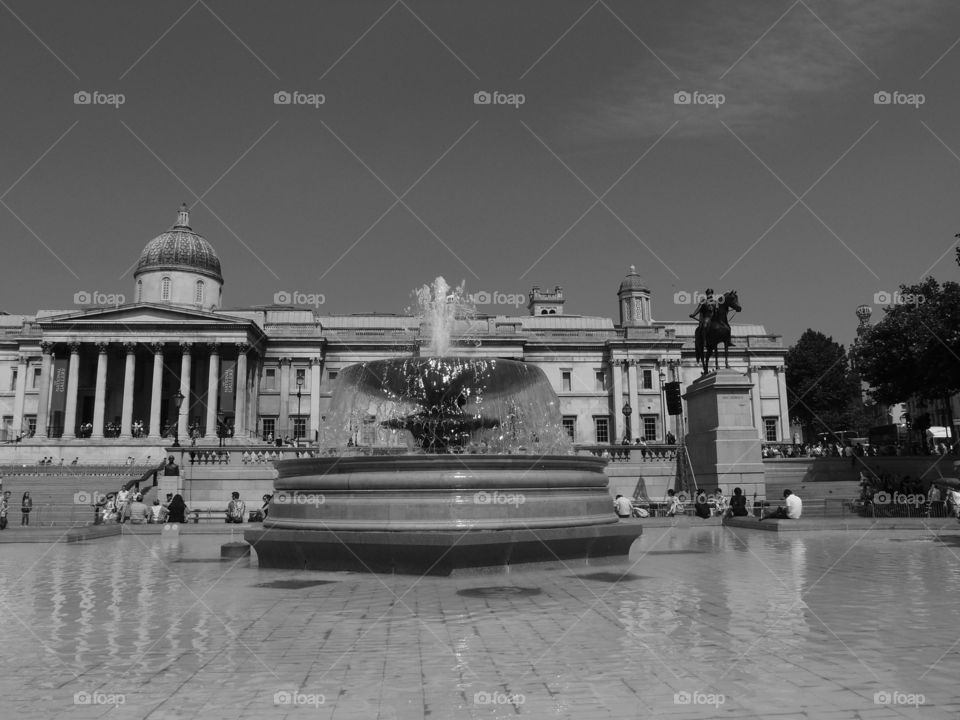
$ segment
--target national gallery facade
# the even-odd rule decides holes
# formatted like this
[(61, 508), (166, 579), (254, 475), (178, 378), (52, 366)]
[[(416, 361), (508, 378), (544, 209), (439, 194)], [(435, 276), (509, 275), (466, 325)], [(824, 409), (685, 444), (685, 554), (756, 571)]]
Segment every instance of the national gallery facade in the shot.
[[(287, 306), (223, 309), (223, 279), (220, 260), (210, 243), (191, 228), (187, 207), (181, 206), (175, 225), (145, 245), (134, 272), (133, 303), (71, 311), (41, 310), (32, 315), (0, 314), (0, 440), (66, 447), (87, 442), (165, 445), (173, 435), (183, 440), (193, 436), (203, 443), (246, 443), (271, 437), (317, 439), (339, 370), (351, 364), (374, 359), (409, 356), (429, 344), (429, 332), (415, 316), (386, 314), (324, 315), (313, 310)], [(564, 425), (576, 443), (619, 443), (625, 436), (663, 443), (667, 433), (683, 434), (674, 417), (667, 416), (663, 384), (678, 380), (684, 388), (701, 373), (694, 359), (695, 320), (653, 320), (651, 292), (632, 266), (616, 291), (616, 318), (586, 316), (568, 313), (562, 288), (530, 290), (526, 315), (477, 314), (461, 323), (464, 338), (456, 352), (476, 357), (507, 358), (535, 363), (544, 371), (559, 396)], [(730, 365), (753, 380), (752, 412), (760, 440), (781, 441), (790, 438), (782, 340), (759, 325), (734, 324)], [(357, 438), (358, 443), (383, 441), (375, 436)]]

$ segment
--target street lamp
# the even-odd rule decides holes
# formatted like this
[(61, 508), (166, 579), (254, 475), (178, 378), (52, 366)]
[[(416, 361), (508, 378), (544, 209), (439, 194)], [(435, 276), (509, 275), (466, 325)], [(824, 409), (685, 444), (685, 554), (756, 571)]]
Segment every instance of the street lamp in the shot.
[[(297, 416), (297, 423), (301, 422), (301, 409), (302, 387), (304, 383), (304, 376), (298, 373), (296, 380), (297, 388), (298, 409)], [(299, 443), (300, 437), (297, 433), (297, 427), (295, 423), (295, 436), (297, 447), (299, 447)]]
[(624, 430), (625, 428), (624, 437), (628, 442), (632, 440), (631, 433), (630, 418), (632, 414), (632, 408), (628, 400), (623, 407), (622, 412), (624, 416)]
[(180, 409), (184, 399), (185, 399), (184, 395), (178, 390), (172, 397), (176, 411), (175, 432), (175, 438), (172, 447), (180, 447), (179, 438), (179, 423)]
[(666, 437), (667, 431), (665, 405), (665, 392), (664, 388), (666, 376), (663, 370), (659, 369), (659, 390), (661, 410), (662, 442), (666, 443)]

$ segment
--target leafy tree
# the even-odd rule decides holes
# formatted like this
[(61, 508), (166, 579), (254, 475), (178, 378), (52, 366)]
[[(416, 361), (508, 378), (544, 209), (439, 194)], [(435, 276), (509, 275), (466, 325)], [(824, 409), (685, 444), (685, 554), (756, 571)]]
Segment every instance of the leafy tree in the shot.
[(802, 425), (805, 437), (811, 438), (820, 433), (862, 429), (866, 417), (861, 399), (859, 377), (851, 371), (848, 355), (843, 346), (820, 332), (808, 329), (788, 351), (785, 358), (787, 394), (790, 407), (790, 415)]
[(948, 282), (941, 285), (932, 277), (914, 285), (901, 285), (899, 292), (884, 310), (885, 316), (859, 339), (855, 347), (856, 364), (861, 375), (872, 387), (872, 395), (877, 401), (889, 404), (905, 401), (911, 397), (945, 400), (960, 391), (960, 284)]

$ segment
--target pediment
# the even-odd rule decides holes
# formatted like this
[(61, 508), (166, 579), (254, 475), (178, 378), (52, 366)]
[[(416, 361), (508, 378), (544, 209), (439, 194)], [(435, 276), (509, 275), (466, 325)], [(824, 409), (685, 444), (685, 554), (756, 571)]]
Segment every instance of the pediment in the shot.
[(67, 324), (74, 328), (94, 325), (100, 327), (114, 323), (129, 328), (136, 325), (171, 325), (182, 326), (199, 325), (206, 326), (217, 325), (237, 327), (250, 325), (250, 320), (226, 315), (187, 308), (148, 303), (139, 303), (112, 307), (99, 308), (50, 316), (36, 320), (40, 327), (52, 327)]

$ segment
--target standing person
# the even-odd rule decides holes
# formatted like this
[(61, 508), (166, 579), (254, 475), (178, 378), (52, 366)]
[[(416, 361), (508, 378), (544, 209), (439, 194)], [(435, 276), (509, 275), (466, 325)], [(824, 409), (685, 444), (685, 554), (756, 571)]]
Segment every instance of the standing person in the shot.
[(130, 490), (122, 487), (117, 494), (116, 499), (118, 519), (121, 524), (125, 522), (127, 515), (127, 508), (130, 503), (132, 494)]
[(5, 491), (0, 498), (0, 530), (4, 530), (7, 526), (8, 522), (9, 498), (11, 492)]
[(172, 523), (185, 523), (185, 517), (187, 510), (186, 504), (180, 494), (176, 494), (168, 505), (168, 521)]
[(29, 526), (29, 519), (33, 506), (33, 501), (28, 490), (22, 495), (21, 510), (22, 513), (21, 518), (21, 526)]
[(933, 517), (943, 517), (944, 515), (941, 498), (941, 494), (939, 489), (936, 484), (932, 484), (929, 489), (927, 496), (928, 508), (928, 516)]
[(225, 523), (242, 523), (245, 511), (245, 505), (240, 498), (239, 492), (233, 491), (231, 499), (227, 506)]

